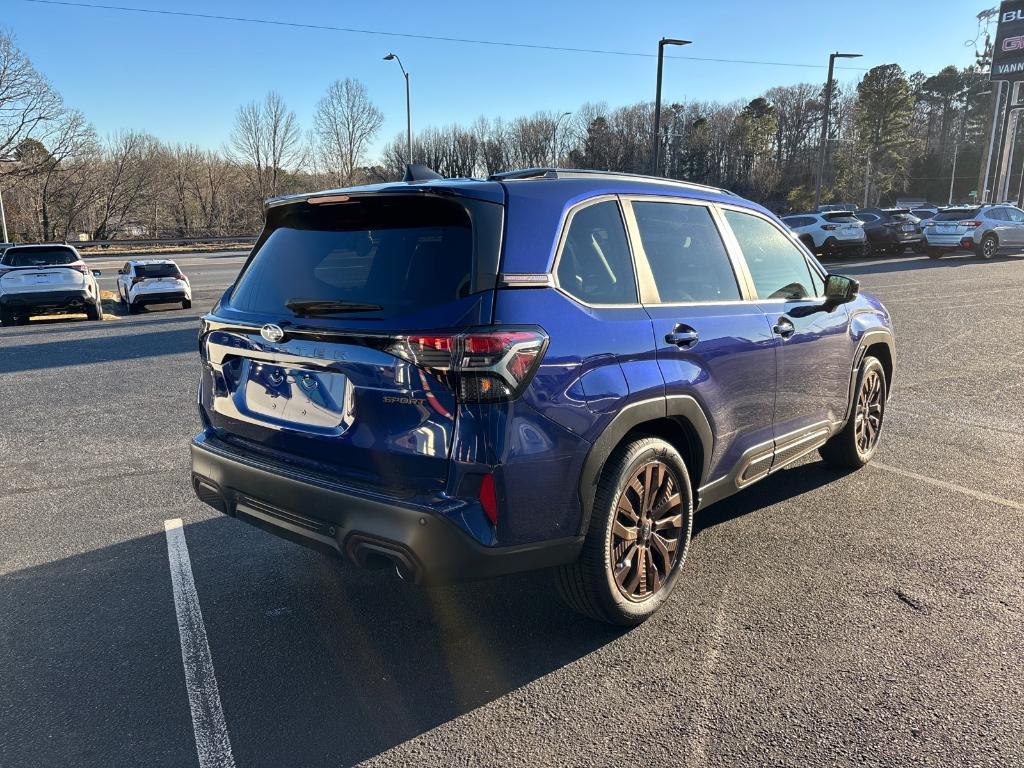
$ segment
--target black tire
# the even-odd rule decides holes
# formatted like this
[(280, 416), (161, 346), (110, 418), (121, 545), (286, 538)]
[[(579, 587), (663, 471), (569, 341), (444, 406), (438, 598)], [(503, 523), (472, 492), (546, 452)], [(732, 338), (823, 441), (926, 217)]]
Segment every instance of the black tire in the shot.
[(182, 308), (186, 310), (191, 309), (192, 305), (192, 304), (191, 300), (187, 300), (187, 299), (182, 301)]
[[(670, 443), (648, 436), (620, 446), (607, 461), (600, 478), (589, 525), (581, 554), (576, 562), (558, 568), (555, 575), (557, 591), (570, 608), (597, 620), (624, 626), (636, 626), (652, 615), (670, 595), (679, 578), (691, 538), (693, 515), (692, 490), (685, 462)], [(623, 537), (630, 529), (633, 533), (632, 544)], [(641, 484), (638, 475), (650, 480)], [(631, 526), (629, 514), (636, 520)]]
[(930, 246), (926, 248), (926, 252), (929, 258), (934, 259), (940, 259), (943, 255), (943, 251), (938, 248)]
[(994, 257), (998, 254), (999, 246), (998, 239), (996, 235), (990, 233), (985, 236), (978, 247), (976, 248), (975, 253), (978, 258), (990, 259)]
[(86, 305), (85, 312), (88, 319), (94, 321), (103, 320), (104, 314), (103, 316), (102, 302), (98, 300), (94, 303), (89, 303)]
[(841, 431), (828, 440), (819, 450), (821, 457), (828, 463), (837, 467), (858, 469), (869, 463), (877, 449), (883, 424), (888, 391), (884, 368), (877, 358), (868, 355), (864, 360), (859, 371), (854, 400), (849, 418)]
[(127, 303), (127, 310), (128, 314), (136, 314), (139, 310), (139, 306), (134, 303)]
[(12, 311), (4, 309), (0, 311), (0, 326), (14, 326), (16, 323), (16, 317)]

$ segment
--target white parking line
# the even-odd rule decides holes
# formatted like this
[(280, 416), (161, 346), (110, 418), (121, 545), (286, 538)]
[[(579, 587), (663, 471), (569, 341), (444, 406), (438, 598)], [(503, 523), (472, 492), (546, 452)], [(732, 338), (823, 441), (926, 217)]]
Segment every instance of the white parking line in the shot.
[(200, 768), (234, 768), (235, 764), (220, 698), (211, 655), (193, 575), (181, 518), (164, 520), (173, 592), (187, 689)]
[(957, 492), (971, 497), (1001, 505), (1015, 510), (1024, 511), (1024, 504), (972, 489), (961, 486), (945, 481), (923, 475), (899, 468), (873, 461), (869, 465), (895, 474)]

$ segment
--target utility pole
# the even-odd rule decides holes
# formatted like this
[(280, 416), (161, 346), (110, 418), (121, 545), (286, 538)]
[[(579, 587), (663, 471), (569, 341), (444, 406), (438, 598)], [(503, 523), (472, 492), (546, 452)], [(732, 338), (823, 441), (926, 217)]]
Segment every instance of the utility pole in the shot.
[(395, 60), (399, 65), (405, 80), (406, 92), (407, 132), (407, 164), (413, 164), (412, 148), (411, 121), (410, 77), (397, 54), (392, 52), (382, 58), (387, 61)]
[(824, 169), (829, 122), (833, 84), (834, 63), (836, 58), (859, 58), (862, 54), (833, 52), (829, 57), (828, 72), (826, 86), (821, 138), (819, 152), (819, 165), (816, 183), (814, 209), (818, 209), (821, 203), (821, 192)]
[(655, 107), (651, 173), (656, 176), (660, 175), (659, 171), (660, 165), (660, 126), (664, 48), (667, 45), (684, 46), (692, 43), (690, 41), (662, 37), (658, 44), (657, 77)]

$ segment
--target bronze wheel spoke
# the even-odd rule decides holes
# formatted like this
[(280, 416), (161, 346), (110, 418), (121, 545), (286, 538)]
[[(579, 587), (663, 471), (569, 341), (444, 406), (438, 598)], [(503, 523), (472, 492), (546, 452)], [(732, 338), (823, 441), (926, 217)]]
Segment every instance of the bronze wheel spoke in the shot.
[(616, 584), (621, 588), (628, 574), (635, 570), (636, 562), (635, 563), (638, 546), (634, 544), (620, 563), (614, 565), (615, 571), (614, 576)]
[(678, 514), (673, 516), (663, 517), (657, 520), (653, 526), (654, 532), (659, 532), (671, 527), (677, 528), (681, 528), (682, 524), (682, 514)]
[(625, 526), (616, 520), (613, 524), (613, 535), (624, 541), (634, 541), (637, 539), (639, 532), (636, 527), (629, 527)]
[(654, 511), (653, 517), (660, 523), (662, 517), (664, 517), (665, 513), (677, 507), (681, 502), (681, 498), (679, 494), (675, 493), (662, 500), (662, 501)]

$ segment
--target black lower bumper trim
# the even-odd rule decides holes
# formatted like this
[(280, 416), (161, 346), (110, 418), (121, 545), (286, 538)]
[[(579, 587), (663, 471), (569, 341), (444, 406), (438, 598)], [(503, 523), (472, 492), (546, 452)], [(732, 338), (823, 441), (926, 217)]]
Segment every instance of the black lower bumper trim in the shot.
[(47, 291), (7, 294), (0, 296), (0, 307), (12, 310), (50, 309), (83, 307), (87, 304), (94, 303), (95, 299), (82, 290), (64, 290), (60, 291)]
[(507, 547), (487, 547), (480, 544), (446, 518), (427, 507), (389, 499), (365, 496), (338, 486), (330, 486), (314, 478), (304, 478), (291, 471), (283, 472), (248, 457), (240, 457), (199, 435), (191, 444), (193, 486), (199, 498), (222, 512), (309, 547), (345, 557), (361, 567), (395, 566), (403, 577), (420, 582), (472, 580), (570, 563), (578, 557), (582, 544), (582, 536)]
[(137, 297), (132, 303), (137, 306), (141, 306), (149, 304), (174, 303), (180, 302), (186, 300), (188, 296), (183, 292), (180, 291), (157, 294), (144, 294)]

